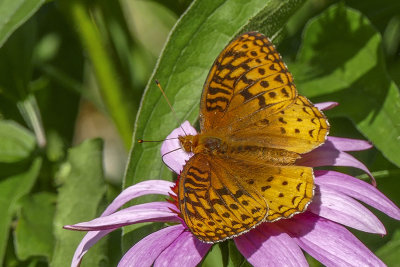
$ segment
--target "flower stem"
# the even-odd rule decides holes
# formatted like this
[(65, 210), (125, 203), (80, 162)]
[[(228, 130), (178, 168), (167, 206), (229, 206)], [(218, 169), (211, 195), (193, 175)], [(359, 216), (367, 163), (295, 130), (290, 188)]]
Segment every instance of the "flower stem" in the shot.
[(67, 0), (62, 2), (64, 9), (72, 20), (76, 27), (76, 30), (83, 46), (86, 51), (93, 66), (95, 74), (103, 100), (107, 108), (109, 114), (113, 120), (127, 149), (129, 149), (131, 144), (131, 136), (133, 129), (133, 120), (130, 116), (128, 104), (125, 100), (122, 88), (112, 60), (106, 49), (102, 38), (94, 22), (90, 16), (84, 1), (72, 0)]

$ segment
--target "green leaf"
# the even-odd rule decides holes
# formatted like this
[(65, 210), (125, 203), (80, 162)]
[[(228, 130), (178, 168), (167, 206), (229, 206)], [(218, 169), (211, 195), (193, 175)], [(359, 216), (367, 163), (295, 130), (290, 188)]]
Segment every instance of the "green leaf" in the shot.
[(190, 4), (193, 1), (191, 0), (155, 0), (158, 4), (163, 5), (169, 9), (174, 12), (178, 15), (182, 14)]
[[(103, 142), (99, 139), (92, 139), (84, 142), (80, 145), (69, 150), (67, 160), (62, 166), (57, 178), (60, 184), (55, 217), (54, 222), (54, 233), (56, 240), (51, 266), (70, 266), (74, 252), (85, 233), (66, 230), (62, 228), (64, 225), (87, 221), (96, 218), (98, 213), (97, 211), (105, 193), (105, 187), (102, 160), (102, 156)], [(104, 246), (100, 245), (91, 249), (89, 253), (91, 256), (85, 258), (82, 266), (99, 266), (100, 263), (106, 260), (103, 252)]]
[(14, 31), (34, 14), (46, 0), (2, 0), (0, 3), (0, 48), (7, 39)]
[(310, 267), (322, 267), (323, 265), (317, 260), (311, 256), (307, 253), (305, 253), (306, 259)]
[(31, 189), (35, 182), (40, 170), (42, 161), (40, 158), (34, 160), (29, 169), (18, 174), (8, 177), (0, 179), (0, 204), (1, 208), (0, 225), (0, 262), (3, 262), (3, 259), (9, 233), (9, 230), (12, 218), (13, 217), (17, 207), (17, 201), (22, 197), (28, 193)]
[(222, 253), (220, 246), (216, 245), (213, 245), (210, 250), (205, 257), (201, 265), (203, 267), (223, 266), (224, 266)]
[(229, 240), (228, 242), (229, 254), (228, 263), (227, 267), (234, 267), (238, 266), (243, 267), (250, 267), (252, 266), (246, 259), (239, 251), (236, 246), (236, 244), (232, 241), (234, 240)]
[[(226, 0), (210, 1), (195, 1), (181, 18), (171, 34), (161, 57), (145, 91), (137, 119), (134, 138), (142, 138), (150, 140), (159, 140), (164, 138), (184, 120), (195, 121), (198, 115), (198, 110), (202, 86), (214, 60), (231, 39), (244, 29), (249, 30), (258, 30), (263, 29), (267, 35), (273, 36), (283, 28), (287, 19), (300, 5), (302, 1), (255, 0), (251, 1), (245, 0), (240, 1)], [(171, 179), (171, 172), (164, 167), (160, 155), (160, 144), (147, 143), (133, 146), (125, 178), (125, 187), (145, 179)], [(177, 118), (174, 117), (166, 102), (154, 83), (155, 77), (159, 80), (177, 114)], [(269, 26), (259, 26), (265, 24)]]
[(29, 131), (16, 123), (12, 121), (0, 121), (0, 163), (11, 163), (21, 161), (27, 158), (31, 155), (35, 148), (36, 144), (34, 135)]
[(30, 257), (35, 256), (43, 256), (50, 260), (54, 246), (54, 240), (53, 233), (48, 229), (52, 229), (53, 219), (55, 208), (56, 195), (48, 192), (43, 192), (33, 195), (29, 195), (23, 198), (19, 203), (22, 207), (18, 217), (18, 223), (15, 230), (14, 237), (14, 244), (17, 256), (21, 261), (26, 260)]
[(387, 25), (390, 19), (400, 14), (400, 2), (396, 0), (383, 0), (379, 1), (373, 0), (365, 0), (361, 1), (346, 1), (346, 4), (353, 8), (360, 10), (364, 14), (365, 14), (374, 25), (376, 27), (382, 32)]
[(341, 104), (330, 112), (331, 116), (344, 116), (350, 118), (356, 125), (359, 131), (364, 135), (392, 162), (400, 166), (400, 143), (397, 138), (400, 134), (400, 119), (398, 112), (400, 105), (400, 97), (398, 88), (390, 79), (386, 71), (382, 48), (381, 36), (370, 23), (367, 18), (358, 12), (341, 5), (335, 5), (310, 22), (305, 30), (303, 43), (298, 55), (298, 59), (295, 64), (288, 66), (294, 75), (297, 86), (304, 96), (313, 98), (313, 102), (336, 101)]
[(387, 243), (379, 249), (376, 251), (376, 255), (389, 266), (396, 266), (399, 264), (400, 260), (400, 254), (398, 253), (400, 250), (400, 230), (397, 230), (392, 237), (392, 239)]

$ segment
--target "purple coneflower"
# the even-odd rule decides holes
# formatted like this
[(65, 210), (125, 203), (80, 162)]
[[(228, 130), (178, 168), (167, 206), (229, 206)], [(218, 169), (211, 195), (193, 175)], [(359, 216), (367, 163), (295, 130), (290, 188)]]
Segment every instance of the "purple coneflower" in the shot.
[[(374, 214), (357, 201), (361, 201), (383, 212), (394, 219), (400, 220), (400, 209), (372, 185), (351, 176), (334, 171), (315, 170), (316, 189), (314, 198), (307, 211), (291, 218), (263, 224), (248, 232), (233, 239), (239, 251), (253, 266), (309, 266), (302, 251), (303, 250), (326, 266), (386, 266), (383, 262), (378, 258), (344, 226), (367, 232), (386, 235), (385, 227)], [(168, 222), (173, 224), (149, 235), (134, 245), (121, 259), (118, 266), (195, 266), (201, 262), (212, 245), (203, 243), (193, 236), (179, 216), (179, 210), (174, 203), (166, 201), (141, 204), (118, 210), (122, 205), (135, 198), (150, 194), (158, 194), (176, 197), (175, 183), (159, 180), (149, 180), (134, 185), (124, 190), (108, 207), (100, 217), (88, 222), (65, 226), (64, 228), (74, 230), (89, 231), (78, 246), (72, 261), (72, 266), (78, 266), (85, 253), (100, 239), (112, 231), (123, 226), (145, 222)], [(345, 166), (360, 168), (369, 175), (375, 186), (375, 181), (365, 165), (346, 152), (370, 149), (372, 145), (366, 141), (334, 137), (329, 137), (323, 145), (309, 153), (303, 155), (298, 164), (311, 167), (326, 166)], [(181, 150), (177, 139), (164, 142), (161, 151), (165, 163), (174, 171), (179, 174), (185, 163), (192, 155)], [(187, 134), (196, 134), (196, 130), (186, 121), (167, 137), (172, 138)], [(334, 107), (336, 103), (329, 102), (315, 105), (322, 110)]]

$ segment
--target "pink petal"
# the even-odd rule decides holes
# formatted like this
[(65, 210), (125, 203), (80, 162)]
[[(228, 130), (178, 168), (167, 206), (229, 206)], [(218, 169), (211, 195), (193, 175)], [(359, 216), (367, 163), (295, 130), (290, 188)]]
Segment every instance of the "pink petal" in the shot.
[(316, 106), (319, 110), (323, 111), (324, 110), (328, 110), (333, 108), (339, 105), (339, 103), (335, 102), (321, 102), (323, 103), (318, 103), (313, 105)]
[(171, 187), (173, 187), (174, 183), (162, 180), (147, 180), (134, 185), (127, 188), (120, 193), (112, 202), (101, 215), (102, 216), (108, 215), (114, 212), (129, 201), (133, 199), (144, 195), (153, 194), (159, 194), (168, 196), (172, 192)]
[(78, 267), (83, 257), (89, 249), (101, 239), (109, 233), (113, 231), (114, 230), (105, 230), (103, 231), (92, 231), (87, 233), (82, 240), (75, 251), (74, 255), (72, 260), (71, 267)]
[(234, 239), (237, 247), (244, 257), (246, 257), (249, 263), (256, 267), (258, 266), (262, 267), (267, 266), (308, 266), (307, 262), (300, 248), (288, 235), (271, 223), (264, 223), (247, 233), (239, 236)]
[(314, 215), (311, 213), (307, 212), (302, 214), (297, 215), (291, 219), (277, 222), (298, 244), (301, 248), (323, 264), (329, 266), (385, 266), (385, 264), (378, 258), (360, 241), (350, 232), (344, 227), (331, 221), (322, 218)]
[(175, 241), (162, 252), (156, 260), (154, 264), (155, 267), (162, 266), (177, 267), (188, 266), (192, 266), (194, 267), (198, 265), (211, 247), (213, 245), (203, 243), (193, 236), (193, 234), (188, 231), (184, 231)]
[(151, 266), (160, 254), (172, 244), (181, 234), (185, 229), (181, 224), (173, 226), (167, 227), (151, 234), (147, 236), (134, 245), (127, 253), (123, 256), (118, 265), (119, 267), (142, 266)]
[(120, 228), (120, 227), (132, 224), (146, 222), (179, 222), (177, 214), (171, 211), (177, 209), (175, 205), (171, 203), (167, 202), (151, 202), (137, 205), (123, 209), (110, 215), (99, 217), (90, 221), (86, 222), (82, 222), (74, 225), (68, 225), (64, 226), (65, 229), (87, 231), (107, 230)]
[(391, 201), (387, 197), (374, 187), (367, 183), (361, 180), (355, 178), (351, 176), (341, 173), (333, 171), (327, 171), (317, 170), (315, 172), (316, 180), (316, 184), (331, 188), (337, 191), (345, 194), (349, 196), (357, 199), (377, 209), (391, 217), (395, 219), (400, 220), (400, 209)]
[(362, 170), (367, 173), (370, 177), (373, 183), (376, 187), (376, 182), (373, 176), (365, 165), (361, 162), (351, 155), (345, 152), (340, 151), (334, 148), (327, 145), (322, 145), (324, 146), (319, 147), (312, 151), (303, 155), (296, 163), (296, 165), (309, 166), (309, 167), (332, 166), (341, 166), (354, 167)]
[(312, 202), (308, 208), (308, 210), (322, 217), (362, 231), (381, 234), (386, 234), (384, 226), (374, 214), (358, 202), (355, 200), (335, 190), (318, 183), (321, 179), (316, 179), (317, 188), (316, 193)]
[[(133, 199), (144, 195), (151, 194), (158, 194), (167, 195), (172, 192), (171, 187), (175, 184), (173, 183), (161, 180), (148, 180), (129, 187), (120, 193), (101, 215), (102, 216), (110, 215), (117, 210), (123, 205), (129, 201)], [(113, 230), (94, 231), (87, 233), (82, 240), (78, 246), (74, 254), (71, 266), (79, 266), (81, 260), (88, 250), (103, 237), (109, 233)], [(74, 225), (68, 225), (63, 227), (66, 229), (74, 229)]]
[(177, 138), (180, 136), (192, 135), (196, 135), (197, 133), (196, 129), (192, 127), (188, 121), (185, 121), (181, 126), (175, 129), (168, 135), (166, 139), (170, 139), (164, 141), (161, 148), (161, 155), (164, 163), (172, 170), (176, 173), (180, 174), (186, 162), (194, 153), (188, 153), (183, 150), (181, 146), (180, 142)]
[(341, 151), (357, 151), (366, 150), (371, 148), (374, 146), (369, 142), (364, 140), (354, 139), (345, 138), (328, 136), (326, 143), (322, 146), (329, 146)]

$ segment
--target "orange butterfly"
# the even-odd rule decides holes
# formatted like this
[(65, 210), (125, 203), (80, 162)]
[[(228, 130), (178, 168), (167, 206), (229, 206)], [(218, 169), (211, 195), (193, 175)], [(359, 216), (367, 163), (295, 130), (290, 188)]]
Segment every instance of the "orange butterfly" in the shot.
[(183, 218), (190, 231), (200, 240), (209, 243), (219, 242), (247, 232), (262, 222), (269, 222), (290, 217), (305, 210), (312, 199), (314, 192), (314, 177), (312, 168), (294, 165), (302, 153), (308, 152), (324, 143), (329, 130), (329, 124), (324, 115), (306, 98), (298, 95), (292, 76), (271, 42), (262, 33), (250, 32), (240, 36), (229, 44), (221, 53), (214, 63), (206, 80), (201, 98), (200, 117), (201, 132), (196, 135), (179, 136), (179, 140), (185, 151), (195, 153), (186, 164), (180, 176), (178, 191), (178, 204)]

